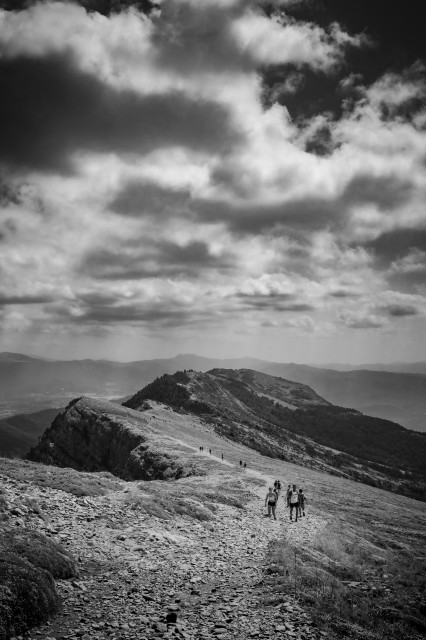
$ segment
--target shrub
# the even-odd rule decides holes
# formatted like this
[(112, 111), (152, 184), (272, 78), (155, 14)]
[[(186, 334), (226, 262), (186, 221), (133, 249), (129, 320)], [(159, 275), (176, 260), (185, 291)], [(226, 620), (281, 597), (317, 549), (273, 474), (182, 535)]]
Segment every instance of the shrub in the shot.
[(11, 636), (24, 633), (31, 627), (41, 623), (58, 608), (59, 600), (53, 579), (49, 572), (33, 566), (30, 562), (13, 553), (0, 551), (0, 640), (8, 640)]
[(61, 545), (39, 533), (31, 530), (18, 530), (15, 529), (2, 532), (2, 536), (0, 542), (0, 551), (9, 551), (28, 561), (35, 567), (46, 570), (55, 578), (61, 579), (75, 577), (78, 575), (78, 571), (77, 566), (74, 560), (67, 550)]

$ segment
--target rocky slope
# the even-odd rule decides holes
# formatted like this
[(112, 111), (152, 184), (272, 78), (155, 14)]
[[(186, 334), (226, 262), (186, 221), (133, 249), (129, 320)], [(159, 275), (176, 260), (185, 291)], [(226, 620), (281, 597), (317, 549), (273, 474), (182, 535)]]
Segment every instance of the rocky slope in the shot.
[(30, 451), (27, 457), (30, 460), (87, 471), (109, 471), (119, 477), (126, 479), (156, 479), (177, 478), (203, 472), (190, 457), (188, 449), (170, 437), (162, 437), (160, 431), (151, 426), (147, 417), (140, 413), (125, 409), (115, 404), (82, 397), (72, 401), (63, 413), (59, 414), (41, 438), (39, 444)]
[[(344, 638), (377, 640), (384, 637), (421, 638), (424, 615), (419, 613), (422, 594), (420, 579), (425, 574), (421, 535), (426, 523), (425, 504), (263, 456), (236, 443), (227, 443), (210, 429), (203, 434), (204, 452), (192, 446), (192, 458), (208, 475), (171, 481), (125, 482), (101, 473), (88, 474), (29, 462), (0, 459), (0, 477), (7, 505), (0, 511), (13, 529), (22, 532), (31, 530), (61, 544), (78, 562), (79, 578), (56, 579), (61, 606), (54, 619), (29, 633), (28, 639), (151, 640), (170, 638), (189, 640), (267, 640), (271, 638), (310, 640)], [(348, 617), (341, 621), (338, 611), (323, 622), (305, 600), (304, 585), (299, 583), (304, 552), (312, 549), (319, 564), (316, 570), (318, 590), (327, 590), (330, 584), (369, 611), (366, 627)], [(264, 505), (265, 487), (276, 478), (303, 486), (309, 500), (305, 519), (292, 523), (280, 498), (276, 522), (265, 517)], [(348, 550), (361, 549), (364, 559), (357, 565), (356, 582), (347, 566), (346, 584), (326, 571), (341, 566), (334, 532), (336, 527), (345, 534), (348, 523), (352, 528)], [(332, 560), (317, 545), (329, 539), (335, 553)], [(275, 541), (282, 539), (284, 556), (276, 554)], [(390, 614), (388, 602), (392, 602), (393, 623), (379, 616)], [(247, 460), (248, 471), (240, 470), (239, 459)], [(278, 583), (282, 568), (287, 582)], [(227, 460), (221, 461), (221, 443)], [(178, 415), (166, 411), (172, 421)], [(193, 437), (188, 430), (188, 449)], [(207, 454), (210, 447), (217, 456)], [(339, 631), (344, 621), (344, 635)], [(376, 622), (377, 632), (370, 628)]]

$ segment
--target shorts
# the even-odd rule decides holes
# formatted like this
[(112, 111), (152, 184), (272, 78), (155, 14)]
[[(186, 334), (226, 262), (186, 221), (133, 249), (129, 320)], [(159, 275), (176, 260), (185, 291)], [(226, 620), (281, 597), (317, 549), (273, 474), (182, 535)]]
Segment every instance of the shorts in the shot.
[(272, 507), (273, 506), (275, 507), (276, 506), (276, 502), (272, 502), (268, 501), (268, 505)]
[(299, 507), (299, 503), (298, 502), (296, 503), (290, 503), (290, 508), (295, 508), (293, 507), (297, 508)]

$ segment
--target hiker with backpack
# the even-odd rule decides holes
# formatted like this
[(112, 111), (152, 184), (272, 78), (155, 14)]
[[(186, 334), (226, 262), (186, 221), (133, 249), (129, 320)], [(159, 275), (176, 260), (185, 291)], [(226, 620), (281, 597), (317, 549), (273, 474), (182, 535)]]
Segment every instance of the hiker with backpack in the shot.
[(295, 508), (295, 520), (297, 523), (298, 519), (299, 499), (296, 485), (293, 485), (293, 489), (292, 487), (289, 497), (290, 513), (290, 520), (293, 520), (292, 513), (293, 515), (293, 508)]
[(281, 489), (281, 484), (279, 480), (276, 480), (274, 483), (274, 489), (276, 492), (278, 497), (280, 495)]
[(304, 516), (305, 516), (305, 509), (306, 497), (304, 493), (303, 489), (299, 489), (298, 500), (298, 507), (299, 517)]
[(291, 490), (291, 486), (289, 483), (286, 493), (286, 504), (287, 508), (290, 507), (290, 498)]
[(269, 486), (268, 492), (265, 499), (265, 507), (268, 506), (268, 517), (270, 517), (272, 511), (272, 515), (276, 521), (276, 505), (278, 497), (276, 493), (271, 486), (270, 488)]

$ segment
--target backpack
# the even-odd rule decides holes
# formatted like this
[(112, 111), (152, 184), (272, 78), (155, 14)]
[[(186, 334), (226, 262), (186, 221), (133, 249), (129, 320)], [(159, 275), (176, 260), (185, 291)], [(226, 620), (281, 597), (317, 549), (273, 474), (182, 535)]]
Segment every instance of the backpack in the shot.
[(290, 496), (290, 503), (292, 504), (296, 504), (298, 501), (298, 495), (297, 491), (291, 491)]

